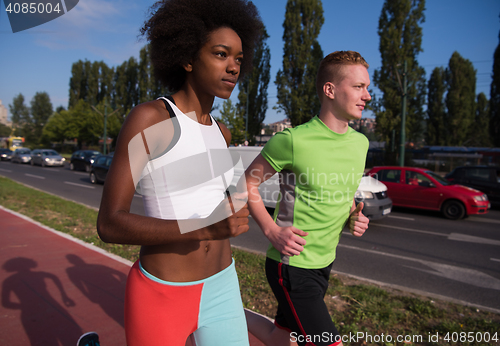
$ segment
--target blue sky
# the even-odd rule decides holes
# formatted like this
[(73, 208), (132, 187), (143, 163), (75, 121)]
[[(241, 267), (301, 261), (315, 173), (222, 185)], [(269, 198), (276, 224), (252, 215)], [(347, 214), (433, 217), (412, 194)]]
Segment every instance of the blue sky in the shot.
[[(76, 7), (61, 17), (37, 27), (16, 33), (12, 33), (3, 1), (0, 0), (0, 98), (7, 109), (16, 95), (23, 93), (27, 106), (37, 92), (47, 91), (55, 108), (60, 105), (67, 107), (71, 65), (78, 60), (103, 61), (109, 66), (116, 66), (133, 56), (138, 58), (139, 51), (147, 42), (138, 40), (139, 29), (147, 16), (149, 6), (156, 2), (151, 0), (80, 0)], [(494, 52), (499, 42), (500, 20), (500, 0), (427, 0), (422, 47), (425, 51), (419, 55), (419, 63), (426, 69), (428, 77), (436, 65), (446, 67), (453, 52), (458, 51), (463, 57), (472, 61), (477, 72), (476, 93), (483, 92), (489, 97)], [(355, 50), (360, 52), (370, 64), (370, 76), (381, 63), (379, 50), (378, 21), (384, 1), (380, 0), (347, 1), (343, 0), (323, 0), (325, 22), (318, 38), (325, 55), (336, 50)], [(282, 119), (286, 116), (272, 109), (277, 100), (274, 79), (282, 64), (283, 45), (282, 38), (286, 0), (254, 0), (270, 36), (268, 43), (271, 49), (271, 80), (268, 91), (269, 107), (264, 123), (271, 123)], [(236, 100), (237, 89), (231, 98)], [(216, 100), (216, 104), (222, 104), (223, 100)]]

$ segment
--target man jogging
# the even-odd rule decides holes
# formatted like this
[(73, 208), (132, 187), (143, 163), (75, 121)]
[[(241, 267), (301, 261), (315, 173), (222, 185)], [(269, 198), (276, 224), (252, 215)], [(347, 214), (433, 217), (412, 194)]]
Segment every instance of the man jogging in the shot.
[[(348, 126), (350, 120), (360, 119), (367, 102), (372, 99), (367, 89), (370, 83), (367, 63), (359, 53), (351, 51), (338, 51), (330, 54), (322, 60), (318, 72), (316, 85), (321, 104), (320, 114), (304, 124), (278, 133), (266, 144), (261, 153), (248, 168), (245, 175), (249, 197), (248, 203), (251, 214), (271, 243), (267, 253), (266, 270), (268, 281), (278, 301), (278, 308), (274, 326), (264, 326), (258, 316), (247, 311), (247, 318), (250, 331), (268, 345), (291, 345), (297, 341), (299, 345), (342, 345), (340, 336), (332, 321), (324, 301), (331, 269), (342, 230), (347, 223), (353, 236), (361, 236), (367, 228), (369, 220), (362, 214), (363, 202), (356, 208), (354, 196), (364, 171), (368, 144), (368, 139)], [(276, 172), (280, 173), (280, 197), (275, 210), (274, 219), (267, 213), (257, 187)], [(327, 340), (321, 337), (324, 333), (333, 336)]]

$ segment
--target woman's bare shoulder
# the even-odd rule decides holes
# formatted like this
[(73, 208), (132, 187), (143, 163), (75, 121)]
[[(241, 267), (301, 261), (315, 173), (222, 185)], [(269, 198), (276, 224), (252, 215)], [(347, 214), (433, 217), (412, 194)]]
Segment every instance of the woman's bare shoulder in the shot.
[(170, 115), (165, 106), (162, 100), (154, 100), (152, 101), (146, 102), (138, 105), (133, 108), (127, 117), (124, 125), (131, 126), (139, 131), (162, 121), (166, 120), (170, 118)]

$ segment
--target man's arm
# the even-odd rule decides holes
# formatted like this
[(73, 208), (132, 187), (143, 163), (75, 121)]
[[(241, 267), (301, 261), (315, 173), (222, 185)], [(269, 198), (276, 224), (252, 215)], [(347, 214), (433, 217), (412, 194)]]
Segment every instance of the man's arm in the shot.
[(281, 227), (277, 225), (267, 211), (258, 190), (259, 185), (274, 175), (276, 171), (260, 153), (245, 172), (245, 176), (248, 194), (248, 208), (252, 216), (260, 227), (264, 234), (270, 241), (275, 248), (281, 253), (288, 256), (295, 255), (299, 255), (303, 249), (306, 242), (301, 236), (305, 236), (309, 234), (294, 227)]

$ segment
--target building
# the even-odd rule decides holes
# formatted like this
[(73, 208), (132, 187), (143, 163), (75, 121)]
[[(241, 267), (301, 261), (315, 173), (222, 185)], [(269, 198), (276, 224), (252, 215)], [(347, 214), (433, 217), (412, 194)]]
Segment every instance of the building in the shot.
[(280, 132), (287, 128), (291, 128), (291, 121), (288, 119), (284, 119), (284, 120), (269, 124), (269, 127), (273, 132), (274, 135), (276, 132)]
[(376, 120), (375, 118), (361, 118), (361, 119), (349, 121), (349, 125), (353, 128), (359, 131), (363, 126), (367, 132), (375, 132)]
[(2, 124), (6, 125), (10, 127), (11, 126), (11, 122), (8, 121), (8, 112), (6, 107), (2, 104), (2, 100), (0, 100), (0, 124)]

